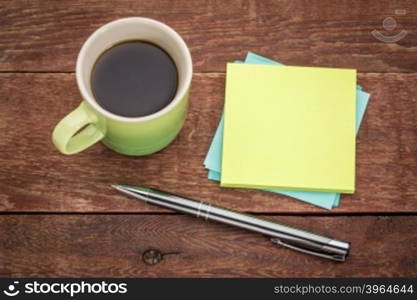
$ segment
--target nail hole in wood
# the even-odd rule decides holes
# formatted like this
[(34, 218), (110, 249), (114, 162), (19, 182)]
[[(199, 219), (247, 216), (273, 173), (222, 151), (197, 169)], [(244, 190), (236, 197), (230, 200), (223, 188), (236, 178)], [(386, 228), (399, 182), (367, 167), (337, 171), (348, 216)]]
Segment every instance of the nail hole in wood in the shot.
[(154, 249), (149, 249), (143, 252), (142, 258), (143, 262), (148, 265), (155, 265), (162, 261), (163, 259), (163, 255), (160, 250)]

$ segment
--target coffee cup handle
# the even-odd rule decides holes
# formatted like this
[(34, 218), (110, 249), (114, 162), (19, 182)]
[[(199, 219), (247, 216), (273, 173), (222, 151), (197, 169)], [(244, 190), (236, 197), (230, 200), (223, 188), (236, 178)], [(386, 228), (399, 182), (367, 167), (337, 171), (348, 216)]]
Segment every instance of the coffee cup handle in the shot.
[(52, 134), (52, 139), (53, 143), (60, 152), (67, 155), (74, 154), (82, 151), (96, 143), (104, 137), (104, 133), (97, 127), (98, 119), (96, 115), (86, 108), (86, 105), (83, 101), (77, 108), (62, 119), (56, 126)]

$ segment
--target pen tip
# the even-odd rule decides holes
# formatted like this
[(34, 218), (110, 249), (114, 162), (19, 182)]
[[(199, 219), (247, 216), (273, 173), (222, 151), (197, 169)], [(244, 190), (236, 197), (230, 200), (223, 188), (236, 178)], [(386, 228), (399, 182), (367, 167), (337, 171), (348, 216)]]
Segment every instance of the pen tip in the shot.
[(112, 187), (117, 190), (120, 190), (121, 188), (121, 186), (116, 184), (111, 184), (111, 188)]
[(121, 184), (111, 184), (112, 187), (120, 192), (124, 193), (125, 194), (132, 195), (143, 200), (148, 201), (146, 200), (148, 199), (143, 197), (147, 197), (151, 189), (138, 186), (125, 185)]

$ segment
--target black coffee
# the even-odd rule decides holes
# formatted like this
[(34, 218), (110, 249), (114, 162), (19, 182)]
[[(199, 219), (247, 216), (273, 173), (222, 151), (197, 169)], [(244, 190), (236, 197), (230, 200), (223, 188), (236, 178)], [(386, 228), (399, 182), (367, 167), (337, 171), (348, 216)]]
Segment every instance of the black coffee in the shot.
[(154, 44), (142, 41), (128, 41), (116, 45), (103, 53), (97, 60), (91, 74), (91, 88), (97, 102), (105, 109), (117, 115), (129, 117), (137, 117), (149, 115), (160, 110), (169, 104), (173, 99), (176, 93), (178, 82), (178, 73), (174, 61), (165, 51)]

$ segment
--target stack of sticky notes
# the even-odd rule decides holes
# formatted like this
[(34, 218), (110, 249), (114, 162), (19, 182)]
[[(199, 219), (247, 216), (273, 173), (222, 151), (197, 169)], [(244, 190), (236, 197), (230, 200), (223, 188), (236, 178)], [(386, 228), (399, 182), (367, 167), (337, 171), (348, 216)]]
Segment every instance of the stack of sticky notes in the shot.
[(209, 170), (208, 178), (219, 181), (222, 187), (254, 188), (285, 195), (328, 209), (339, 206), (340, 193), (353, 193), (355, 188), (355, 136), (365, 111), (370, 95), (364, 92), (356, 83), (356, 70), (349, 69), (284, 66), (278, 63), (249, 52), (244, 62), (229, 63), (227, 67), (224, 112), (204, 162), (205, 167)]

